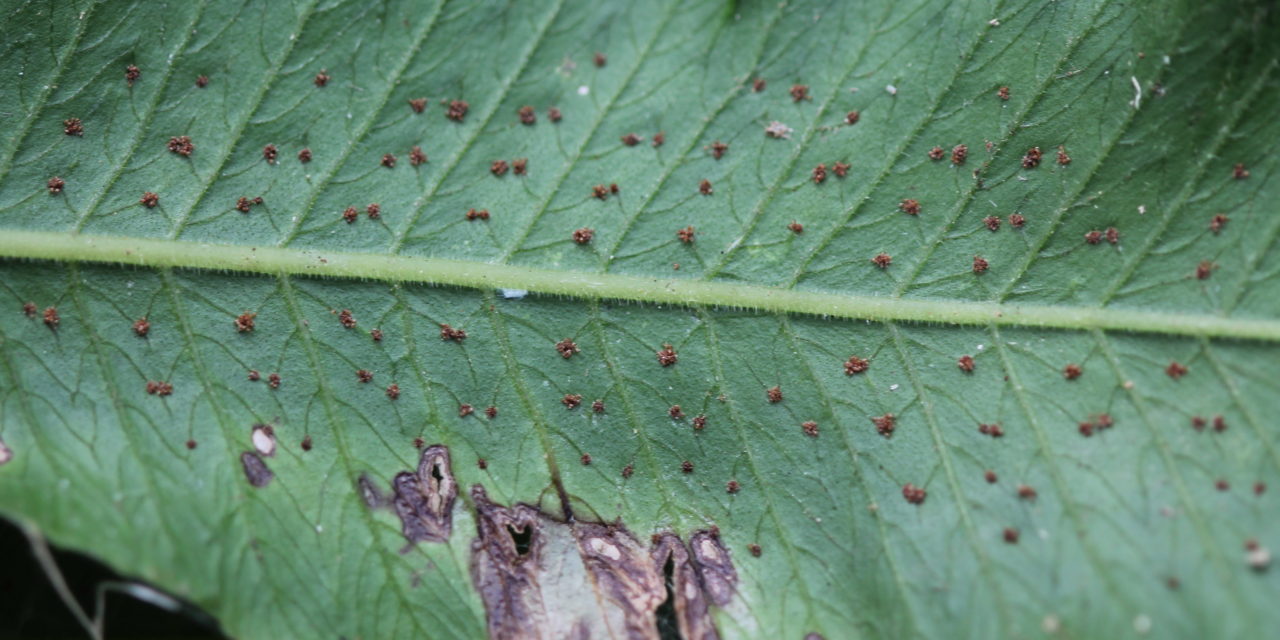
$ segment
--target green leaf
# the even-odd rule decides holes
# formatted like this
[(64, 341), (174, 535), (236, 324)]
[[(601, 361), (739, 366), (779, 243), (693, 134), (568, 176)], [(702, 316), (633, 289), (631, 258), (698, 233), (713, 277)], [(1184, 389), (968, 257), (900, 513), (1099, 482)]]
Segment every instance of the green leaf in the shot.
[[(520, 633), (620, 630), (635, 612), (649, 629), (707, 637), (673, 621), (663, 581), (691, 580), (723, 637), (1125, 637), (1260, 637), (1279, 623), (1280, 574), (1266, 565), (1280, 541), (1273, 491), (1280, 481), (1274, 412), (1280, 408), (1280, 183), (1276, 182), (1277, 21), (1269, 2), (583, 2), (12, 2), (3, 3), (0, 114), (0, 413), (0, 513), (208, 610), (233, 637), (475, 637), (510, 629), (477, 591), (488, 541), (505, 543), (501, 506), (534, 505), (531, 574), (541, 590), (507, 610)], [(419, 511), (432, 535), (407, 542), (401, 518), (377, 499), (397, 473), (418, 467), (416, 440), (446, 447), (459, 492), (446, 526)], [(629, 613), (584, 553), (595, 534), (632, 566), (638, 608)], [(649, 536), (670, 532), (686, 543), (714, 528), (729, 553), (737, 583), (695, 542), (688, 565), (671, 538)], [(498, 160), (527, 159), (526, 171), (491, 172)], [(469, 103), (461, 121), (445, 117), (450, 100)], [(850, 355), (870, 360), (866, 372), (845, 373)], [(188, 157), (168, 149), (182, 135), (195, 146)], [(441, 340), (444, 324), (466, 332), (465, 340)], [(893, 413), (890, 437), (872, 420)], [(616, 521), (635, 537), (590, 524)], [(275, 455), (253, 457), (274, 436)]]

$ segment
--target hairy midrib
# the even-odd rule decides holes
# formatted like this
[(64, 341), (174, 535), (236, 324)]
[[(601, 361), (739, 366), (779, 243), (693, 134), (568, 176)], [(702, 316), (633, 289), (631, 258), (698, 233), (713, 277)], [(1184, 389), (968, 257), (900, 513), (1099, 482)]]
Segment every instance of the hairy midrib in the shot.
[(902, 321), (960, 325), (1015, 326), (1086, 330), (1093, 329), (1260, 340), (1280, 342), (1280, 320), (1248, 319), (1108, 307), (1097, 308), (1056, 305), (1025, 305), (869, 296), (792, 290), (756, 285), (610, 274), (599, 274), (457, 260), (259, 246), (210, 244), (181, 241), (14, 230), (0, 231), (0, 257), (230, 271), (276, 275), (283, 274), (448, 285), (484, 289), (505, 288), (582, 298), (595, 298), (684, 305), (702, 305), (880, 321)]

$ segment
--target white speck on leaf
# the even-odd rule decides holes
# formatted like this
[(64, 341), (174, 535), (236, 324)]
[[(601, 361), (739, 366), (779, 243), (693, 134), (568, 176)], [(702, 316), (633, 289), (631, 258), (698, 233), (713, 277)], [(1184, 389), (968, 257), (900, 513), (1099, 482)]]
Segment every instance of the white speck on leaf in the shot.
[(522, 299), (529, 293), (528, 290), (520, 289), (499, 289), (504, 299)]
[(790, 135), (793, 131), (792, 128), (778, 121), (772, 121), (769, 125), (765, 127), (765, 132), (769, 137), (778, 138), (789, 139)]
[(898, 90), (895, 85), (890, 84), (885, 86), (885, 90), (892, 96), (896, 96)]
[(585, 96), (589, 94), (590, 88), (586, 85), (581, 85), (577, 90), (578, 95)]
[(1130, 103), (1136, 111), (1140, 107), (1142, 92), (1141, 84), (1135, 76), (1131, 76), (1131, 81), (1135, 91), (1135, 97)]

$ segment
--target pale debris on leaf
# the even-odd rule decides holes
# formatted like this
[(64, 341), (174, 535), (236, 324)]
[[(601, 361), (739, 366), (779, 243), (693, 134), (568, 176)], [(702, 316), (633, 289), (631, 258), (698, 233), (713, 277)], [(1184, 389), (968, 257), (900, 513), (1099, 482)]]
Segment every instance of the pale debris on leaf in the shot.
[(772, 121), (769, 125), (765, 127), (765, 132), (769, 137), (776, 138), (789, 139), (790, 135), (793, 131), (792, 128), (778, 121)]
[(1249, 566), (1256, 571), (1266, 571), (1271, 563), (1271, 556), (1270, 551), (1265, 547), (1260, 546), (1251, 550), (1246, 553), (1246, 561)]
[(253, 426), (251, 439), (255, 448), (261, 455), (269, 457), (274, 456), (276, 448), (276, 441), (273, 428), (267, 425), (259, 424)]

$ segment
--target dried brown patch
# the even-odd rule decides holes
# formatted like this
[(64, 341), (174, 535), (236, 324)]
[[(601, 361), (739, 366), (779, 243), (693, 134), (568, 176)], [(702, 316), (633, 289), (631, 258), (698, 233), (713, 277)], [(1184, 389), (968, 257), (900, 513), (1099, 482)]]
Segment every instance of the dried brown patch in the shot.
[[(256, 488), (262, 488), (267, 486), (275, 476), (258, 454), (248, 451), (241, 453), (241, 460), (243, 471), (250, 485)], [(190, 446), (189, 442), (189, 448), (195, 448)]]
[(392, 481), (394, 495), (392, 502), (394, 509), (402, 523), (402, 534), (410, 545), (421, 541), (432, 542), (446, 542), (451, 534), (453, 509), (458, 490), (451, 468), (450, 455), (447, 447), (438, 444), (423, 448), (416, 472), (399, 472)]

